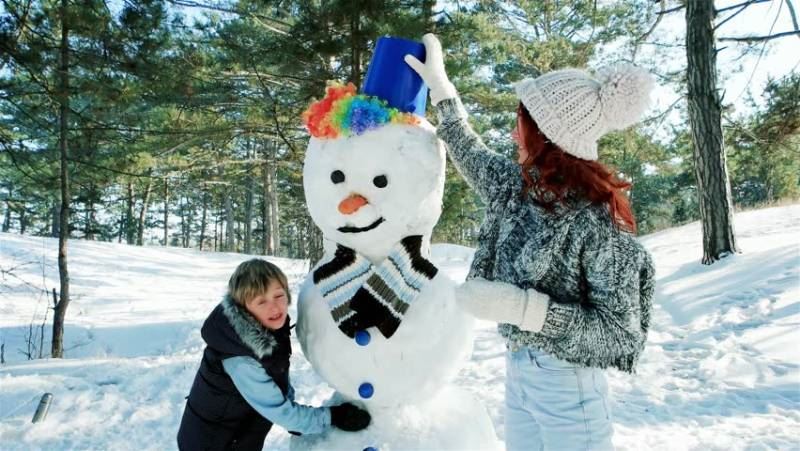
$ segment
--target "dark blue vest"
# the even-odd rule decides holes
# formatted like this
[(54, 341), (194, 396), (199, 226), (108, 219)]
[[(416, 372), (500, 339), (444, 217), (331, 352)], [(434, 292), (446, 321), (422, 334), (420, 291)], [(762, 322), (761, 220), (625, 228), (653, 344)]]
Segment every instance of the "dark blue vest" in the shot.
[[(223, 368), (222, 361), (228, 357), (245, 356), (256, 359), (285, 395), (289, 392), (289, 365), (291, 353), (289, 318), (281, 329), (276, 331), (265, 331), (274, 338), (274, 345), (271, 353), (260, 358), (254, 352), (252, 346), (248, 346), (235, 330), (220, 303), (206, 320), (201, 330), (201, 334), (206, 344), (201, 363), (190, 391), (178, 435), (178, 447), (182, 450), (261, 450), (266, 436), (272, 424), (251, 407), (238, 391)], [(228, 305), (228, 314), (250, 315), (244, 308)]]

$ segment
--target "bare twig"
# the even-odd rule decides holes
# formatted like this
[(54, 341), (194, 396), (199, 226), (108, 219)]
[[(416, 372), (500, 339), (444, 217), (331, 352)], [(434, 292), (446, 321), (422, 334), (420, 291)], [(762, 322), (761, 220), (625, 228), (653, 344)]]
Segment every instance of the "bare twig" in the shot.
[(661, 21), (663, 17), (664, 13), (666, 9), (666, 0), (660, 0), (661, 11), (657, 14), (657, 18), (649, 30), (648, 30), (634, 41), (633, 53), (632, 54), (631, 62), (635, 62), (636, 57), (641, 44), (645, 42), (647, 38), (651, 35)]
[(678, 98), (668, 107), (662, 112), (655, 116), (648, 118), (641, 123), (647, 125), (655, 124), (656, 127), (660, 127), (666, 119), (669, 114), (674, 110), (681, 101), (686, 98), (683, 96), (678, 96)]
[(798, 21), (796, 13), (793, 5), (791, 1), (792, 0), (783, 0), (786, 5), (791, 17), (795, 32), (796, 31), (800, 31), (800, 26), (798, 25)]
[(771, 0), (748, 0), (748, 1), (722, 8), (716, 10), (716, 15), (726, 11), (742, 7), (746, 7), (752, 4), (763, 3), (773, 1)]
[(668, 9), (664, 10), (658, 13), (659, 15), (663, 15), (678, 11), (679, 11), (685, 8), (685, 4), (684, 4)]
[(731, 37), (722, 37), (717, 40), (721, 41), (744, 42), (752, 43), (753, 42), (763, 42), (788, 36), (800, 36), (800, 30), (793, 30), (769, 35), (759, 36)]
[[(717, 24), (715, 25), (714, 29), (716, 30), (718, 29), (727, 22), (739, 15), (742, 12), (749, 6), (754, 3), (756, 3), (756, 0), (752, 0), (741, 4), (740, 9), (733, 13)], [(716, 13), (719, 14), (720, 10)]]
[[(734, 102), (738, 100), (745, 93), (753, 78), (765, 52), (768, 40), (765, 40), (760, 51), (757, 61), (744, 88), (736, 98)], [(768, 34), (772, 33), (780, 15), (782, 4), (779, 7), (776, 15), (773, 21), (769, 30)]]

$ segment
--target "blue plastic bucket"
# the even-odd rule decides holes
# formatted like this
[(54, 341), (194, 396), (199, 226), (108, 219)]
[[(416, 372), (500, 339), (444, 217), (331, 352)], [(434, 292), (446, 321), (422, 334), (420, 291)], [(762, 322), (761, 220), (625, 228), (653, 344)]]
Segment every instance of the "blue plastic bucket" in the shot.
[(394, 37), (385, 36), (378, 39), (366, 76), (361, 88), (361, 93), (378, 97), (388, 102), (389, 106), (396, 108), (400, 111), (424, 116), (427, 102), (428, 88), (417, 73), (405, 63), (404, 58), (407, 53), (413, 55), (421, 61), (425, 62), (425, 48), (423, 44), (418, 42)]

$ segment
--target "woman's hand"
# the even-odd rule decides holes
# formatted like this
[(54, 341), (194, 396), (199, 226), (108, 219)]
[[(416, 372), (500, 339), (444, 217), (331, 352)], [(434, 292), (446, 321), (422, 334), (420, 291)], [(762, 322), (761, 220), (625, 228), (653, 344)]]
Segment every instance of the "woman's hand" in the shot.
[(457, 97), (457, 92), (454, 86), (449, 80), (445, 70), (440, 41), (434, 35), (429, 33), (422, 38), (426, 51), (425, 63), (420, 62), (417, 58), (409, 54), (405, 56), (404, 60), (412, 69), (418, 73), (429, 88), (431, 101), (434, 106), (444, 100)]
[(456, 300), (460, 307), (477, 318), (503, 323), (513, 324), (524, 330), (534, 332), (540, 332), (543, 326), (549, 303), (549, 296), (532, 289), (524, 290), (508, 283), (488, 281), (480, 278), (468, 280), (456, 288), (455, 292)]

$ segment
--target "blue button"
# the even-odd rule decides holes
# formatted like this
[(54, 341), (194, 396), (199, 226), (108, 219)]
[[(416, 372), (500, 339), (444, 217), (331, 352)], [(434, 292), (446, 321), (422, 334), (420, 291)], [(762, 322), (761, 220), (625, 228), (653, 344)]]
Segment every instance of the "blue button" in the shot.
[(369, 333), (365, 330), (360, 330), (356, 332), (355, 336), (355, 340), (358, 345), (362, 346), (366, 346), (371, 341), (371, 337)]
[(371, 398), (374, 393), (374, 389), (373, 385), (367, 382), (365, 382), (360, 385), (358, 389), (359, 394), (362, 398), (367, 399)]
[(364, 448), (364, 450), (362, 451), (379, 451), (378, 448), (373, 447), (369, 446), (371, 447)]

